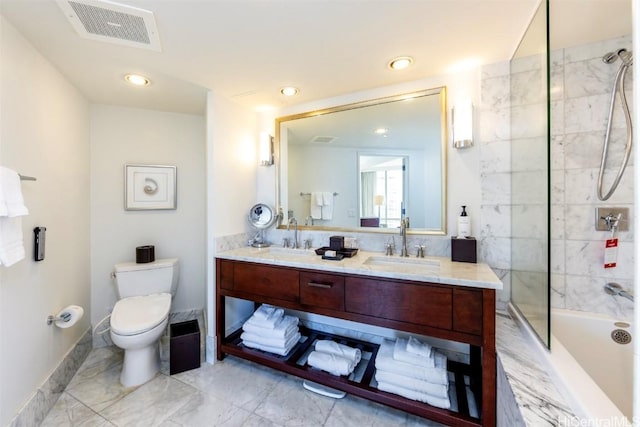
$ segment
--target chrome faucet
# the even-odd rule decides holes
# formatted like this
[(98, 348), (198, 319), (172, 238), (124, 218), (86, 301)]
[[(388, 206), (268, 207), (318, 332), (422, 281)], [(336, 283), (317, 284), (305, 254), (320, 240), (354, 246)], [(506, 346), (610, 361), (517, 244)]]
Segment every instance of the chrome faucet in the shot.
[(295, 217), (291, 217), (288, 222), (287, 229), (288, 230), (290, 230), (290, 227), (293, 222), (294, 226), (294, 236), (293, 240), (291, 248), (296, 249), (300, 248), (299, 247), (298, 240), (298, 225), (297, 221)]
[(400, 254), (401, 257), (407, 257), (409, 256), (409, 252), (407, 246), (407, 230), (409, 227), (409, 217), (405, 217), (401, 219), (400, 224), (400, 234), (402, 238), (402, 246)]
[(613, 282), (608, 282), (604, 287), (605, 292), (610, 295), (623, 297), (629, 299), (630, 301), (634, 301), (634, 295), (622, 288), (622, 286), (617, 283)]

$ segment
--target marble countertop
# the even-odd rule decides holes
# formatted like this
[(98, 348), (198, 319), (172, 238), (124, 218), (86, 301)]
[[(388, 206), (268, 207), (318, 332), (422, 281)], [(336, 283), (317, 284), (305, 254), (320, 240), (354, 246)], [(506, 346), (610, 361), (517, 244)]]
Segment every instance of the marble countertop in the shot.
[(351, 258), (345, 258), (339, 261), (322, 259), (314, 250), (294, 249), (273, 246), (266, 248), (245, 247), (216, 253), (217, 258), (291, 267), (304, 268), (337, 273), (354, 274), (415, 281), (502, 290), (503, 284), (488, 265), (483, 263), (473, 263), (453, 262), (447, 257), (427, 257), (423, 258), (392, 256), (386, 256), (382, 253), (361, 251)]

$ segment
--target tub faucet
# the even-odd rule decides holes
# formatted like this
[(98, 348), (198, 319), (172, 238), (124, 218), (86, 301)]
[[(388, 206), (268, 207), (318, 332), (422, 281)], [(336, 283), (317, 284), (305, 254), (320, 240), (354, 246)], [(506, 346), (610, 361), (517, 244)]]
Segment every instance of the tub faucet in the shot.
[(407, 257), (409, 256), (409, 252), (407, 246), (407, 230), (409, 227), (409, 217), (405, 217), (401, 219), (400, 224), (400, 234), (402, 238), (402, 245), (400, 255), (402, 257)]
[(630, 301), (634, 301), (634, 295), (622, 288), (622, 286), (617, 283), (613, 282), (608, 282), (604, 287), (605, 292), (610, 295), (623, 297), (629, 299)]
[(291, 248), (296, 249), (300, 248), (299, 247), (298, 240), (298, 225), (297, 221), (295, 217), (291, 217), (288, 222), (287, 229), (288, 230), (290, 230), (290, 227), (292, 223), (294, 226), (294, 236), (293, 240)]

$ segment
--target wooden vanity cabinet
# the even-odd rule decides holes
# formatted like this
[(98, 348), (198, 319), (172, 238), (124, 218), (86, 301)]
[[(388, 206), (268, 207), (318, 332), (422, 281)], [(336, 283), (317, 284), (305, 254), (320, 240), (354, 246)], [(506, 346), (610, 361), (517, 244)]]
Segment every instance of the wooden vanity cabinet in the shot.
[[(260, 363), (273, 368), (449, 425), (462, 426), (494, 426), (496, 417), (495, 294), (494, 290), (327, 272), (217, 258), (216, 263), (217, 359), (222, 360), (227, 353)], [(468, 377), (481, 417), (472, 417), (466, 406), (457, 412), (449, 411), (380, 391), (370, 385), (375, 371), (374, 361), (378, 345), (351, 340), (351, 344), (371, 351), (372, 355), (361, 381), (356, 382), (344, 377), (337, 377), (296, 363), (313, 340), (309, 339), (296, 347), (285, 357), (247, 348), (240, 344), (241, 329), (225, 337), (225, 297), (232, 297), (322, 315), (470, 344), (470, 364), (449, 361), (447, 369), (455, 374), (457, 384), (464, 383), (464, 376)], [(461, 405), (467, 401), (463, 385), (456, 393)], [(300, 328), (311, 337), (317, 337), (318, 332)], [(331, 336), (336, 339), (349, 339)]]

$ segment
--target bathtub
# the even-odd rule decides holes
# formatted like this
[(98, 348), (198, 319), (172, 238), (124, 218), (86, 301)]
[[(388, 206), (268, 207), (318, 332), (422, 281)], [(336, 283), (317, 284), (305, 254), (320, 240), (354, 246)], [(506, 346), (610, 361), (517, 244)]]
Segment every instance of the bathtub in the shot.
[(633, 343), (619, 344), (612, 339), (612, 332), (616, 331), (617, 338), (624, 341), (630, 337), (635, 339), (631, 325), (627, 322), (619, 322), (604, 315), (557, 309), (551, 311), (551, 351), (546, 353), (547, 357), (565, 389), (569, 392), (572, 405), (578, 414), (590, 420), (599, 420), (622, 423), (632, 419), (633, 403)]

